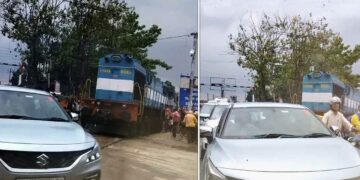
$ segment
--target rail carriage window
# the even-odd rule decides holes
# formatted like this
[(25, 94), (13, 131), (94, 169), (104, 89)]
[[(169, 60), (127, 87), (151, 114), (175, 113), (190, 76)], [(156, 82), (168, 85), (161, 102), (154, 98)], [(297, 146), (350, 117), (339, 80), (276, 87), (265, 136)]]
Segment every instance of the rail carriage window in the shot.
[(127, 69), (121, 69), (120, 74), (127, 75), (131, 75), (132, 71), (131, 73), (131, 70)]
[(313, 84), (304, 84), (304, 88), (311, 89), (313, 88)]
[(354, 113), (356, 108), (355, 107), (355, 102), (356, 101), (352, 100), (352, 110)]
[(160, 106), (159, 105), (159, 94), (160, 93), (156, 92), (156, 107)]
[(330, 85), (328, 84), (322, 84), (320, 85), (321, 89), (329, 89), (330, 87)]

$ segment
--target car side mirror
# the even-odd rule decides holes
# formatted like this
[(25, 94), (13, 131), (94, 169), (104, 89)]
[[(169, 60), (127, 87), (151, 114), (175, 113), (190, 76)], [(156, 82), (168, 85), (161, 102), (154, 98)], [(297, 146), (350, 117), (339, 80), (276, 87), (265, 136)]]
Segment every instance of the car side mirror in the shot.
[(203, 138), (204, 136), (207, 140), (209, 144), (213, 141), (213, 134), (212, 129), (208, 128), (209, 129), (201, 129), (202, 133), (201, 134)]
[(69, 113), (73, 121), (79, 121), (79, 114), (72, 112)]
[(352, 144), (352, 145), (357, 146), (360, 144), (360, 135), (357, 135), (353, 137), (350, 137), (346, 140)]

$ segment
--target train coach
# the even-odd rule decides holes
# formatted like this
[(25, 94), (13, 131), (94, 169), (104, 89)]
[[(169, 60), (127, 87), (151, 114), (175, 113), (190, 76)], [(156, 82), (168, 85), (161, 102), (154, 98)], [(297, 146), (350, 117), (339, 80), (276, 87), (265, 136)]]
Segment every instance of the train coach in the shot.
[(81, 113), (82, 124), (88, 129), (94, 132), (109, 133), (119, 135), (130, 136), (143, 135), (162, 131), (162, 124), (164, 116), (163, 110), (167, 107), (175, 106), (174, 98), (167, 93), (167, 86), (151, 72), (146, 70), (139, 61), (125, 54), (109, 54), (99, 59), (98, 75), (97, 77), (95, 98), (90, 98), (82, 99), (84, 107)]
[(302, 104), (310, 109), (319, 115), (322, 115), (330, 109), (329, 102), (332, 96), (337, 96), (342, 99), (341, 112), (347, 117), (353, 114), (357, 111), (357, 108), (360, 104), (360, 91), (346, 84), (341, 81), (334, 75), (329, 73), (323, 72), (313, 72), (304, 76), (303, 81)]

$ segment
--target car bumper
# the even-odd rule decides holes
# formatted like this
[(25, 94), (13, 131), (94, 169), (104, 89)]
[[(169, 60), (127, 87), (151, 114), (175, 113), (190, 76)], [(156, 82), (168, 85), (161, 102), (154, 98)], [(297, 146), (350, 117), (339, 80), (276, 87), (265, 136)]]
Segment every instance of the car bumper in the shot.
[(227, 178), (228, 179), (354, 179), (359, 180), (360, 178), (360, 167), (352, 167), (354, 168), (350, 168), (335, 170), (324, 171), (304, 172), (262, 172), (254, 171), (236, 170), (230, 169), (218, 168)]
[(81, 161), (69, 171), (56, 172), (46, 173), (48, 172), (34, 173), (17, 173), (9, 171), (5, 166), (0, 163), (0, 179), (3, 180), (30, 179), (53, 178), (56, 180), (58, 180), (54, 178), (59, 178), (59, 180), (63, 178), (65, 180), (79, 180), (92, 179), (96, 180), (100, 179), (101, 173), (101, 165), (100, 160), (96, 160), (96, 161), (90, 163), (86, 163), (83, 161)]

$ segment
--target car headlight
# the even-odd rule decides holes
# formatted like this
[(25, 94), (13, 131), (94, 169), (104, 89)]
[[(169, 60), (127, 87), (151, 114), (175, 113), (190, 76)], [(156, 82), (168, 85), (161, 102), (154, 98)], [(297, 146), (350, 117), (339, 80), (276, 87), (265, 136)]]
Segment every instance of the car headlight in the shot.
[(98, 144), (97, 142), (91, 151), (87, 156), (86, 162), (89, 163), (97, 160), (101, 158), (100, 149), (99, 145)]
[(213, 164), (209, 159), (207, 165), (206, 179), (209, 180), (226, 180), (226, 178)]

